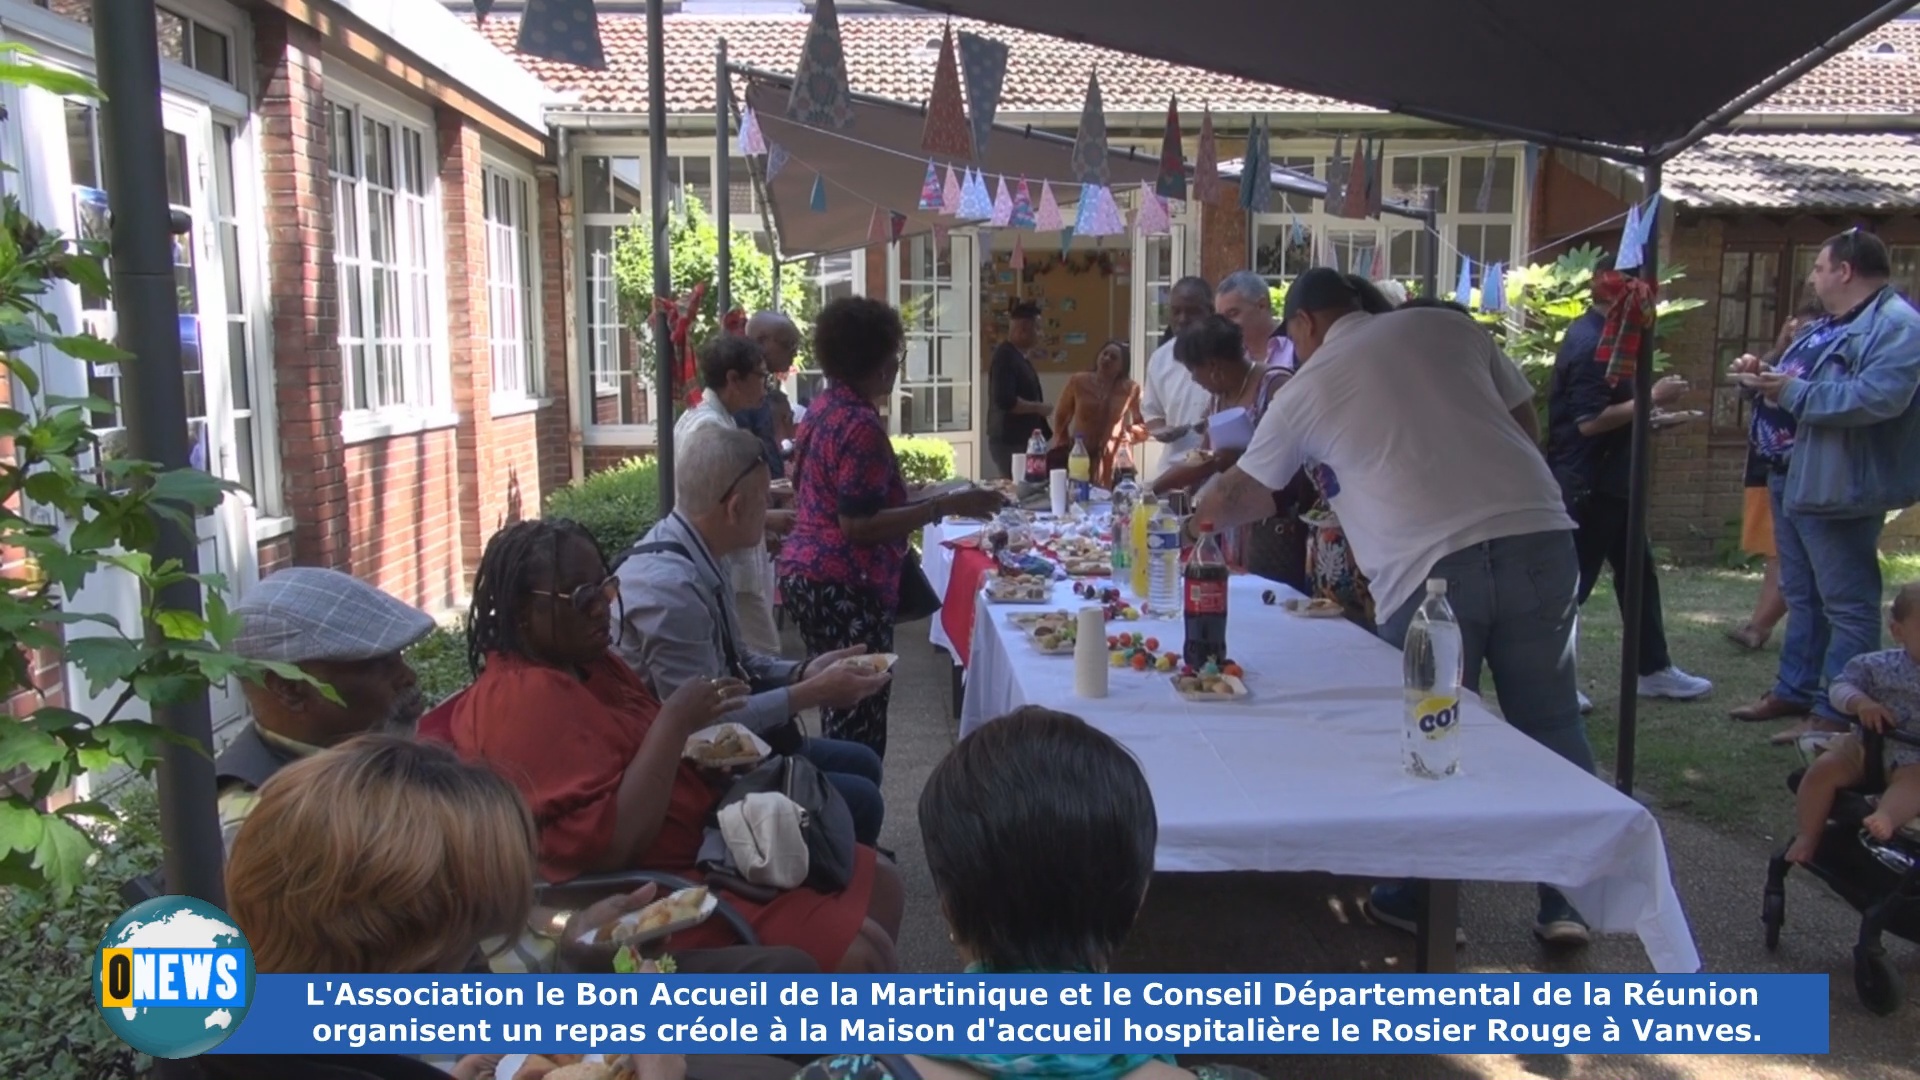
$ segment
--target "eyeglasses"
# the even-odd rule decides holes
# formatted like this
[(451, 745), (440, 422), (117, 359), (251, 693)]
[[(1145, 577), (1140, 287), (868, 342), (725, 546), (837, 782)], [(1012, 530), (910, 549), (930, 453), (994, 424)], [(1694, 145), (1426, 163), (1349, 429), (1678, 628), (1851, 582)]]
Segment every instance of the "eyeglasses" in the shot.
[(764, 458), (756, 456), (738, 473), (729, 485), (724, 489), (719, 501), (722, 505), (732, 496), (740, 483), (758, 467), (764, 464)]
[(551, 598), (568, 600), (575, 609), (583, 613), (591, 612), (597, 600), (604, 599), (610, 601), (618, 595), (618, 577), (610, 575), (600, 582), (583, 584), (568, 592), (562, 592), (550, 590), (533, 590), (534, 594)]

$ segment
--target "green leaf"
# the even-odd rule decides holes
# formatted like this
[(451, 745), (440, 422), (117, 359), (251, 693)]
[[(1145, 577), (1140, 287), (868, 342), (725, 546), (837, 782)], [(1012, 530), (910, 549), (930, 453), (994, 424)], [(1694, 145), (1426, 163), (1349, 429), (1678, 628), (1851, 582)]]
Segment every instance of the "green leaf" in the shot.
[(101, 801), (85, 801), (66, 804), (57, 808), (56, 813), (66, 817), (84, 817), (103, 822), (118, 822), (119, 816), (112, 807)]
[(35, 849), (34, 868), (42, 872), (57, 896), (64, 899), (84, 880), (87, 864), (96, 849), (92, 840), (74, 825), (57, 815), (41, 815), (43, 833)]
[(67, 746), (58, 739), (32, 726), (18, 723), (0, 723), (0, 772), (22, 766), (35, 773), (48, 769), (67, 756)]
[(225, 586), (224, 581), (219, 589), (209, 590), (206, 597), (206, 622), (209, 635), (218, 645), (225, 646), (230, 644), (239, 633), (241, 622), (240, 617), (232, 613), (223, 594)]
[(164, 610), (155, 614), (155, 622), (166, 638), (179, 641), (200, 641), (204, 639), (207, 629), (205, 622), (197, 615), (184, 611)]
[(39, 844), (44, 832), (42, 817), (34, 807), (27, 805), (15, 798), (10, 798), (0, 804), (0, 853), (15, 851), (33, 851)]
[(69, 255), (63, 266), (68, 278), (83, 289), (97, 295), (108, 295), (111, 291), (111, 285), (102, 260), (94, 255), (82, 253)]
[(144, 674), (136, 676), (133, 681), (134, 692), (140, 699), (157, 704), (177, 704), (205, 691), (207, 684), (205, 680), (186, 674), (175, 672), (157, 674)]
[(88, 677), (90, 695), (98, 696), (111, 686), (129, 678), (150, 659), (152, 652), (144, 646), (123, 638), (101, 636), (80, 638), (68, 642), (64, 651), (68, 660), (79, 665)]
[(157, 759), (162, 749), (169, 744), (201, 749), (195, 741), (146, 721), (138, 720), (120, 720), (94, 728), (93, 732), (113, 757), (135, 768), (144, 768), (147, 763)]
[(0, 83), (37, 87), (59, 96), (101, 97), (101, 92), (95, 84), (82, 76), (59, 69), (32, 64), (0, 62)]
[(50, 343), (73, 358), (94, 363), (119, 363), (135, 359), (134, 355), (106, 340), (90, 334), (55, 336)]
[(53, 733), (73, 728), (91, 726), (92, 719), (74, 710), (52, 706), (43, 706), (35, 711), (26, 718), (33, 726), (44, 732)]
[(174, 469), (160, 474), (155, 478), (152, 493), (156, 500), (184, 502), (197, 508), (207, 509), (218, 505), (224, 493), (230, 490), (238, 490), (238, 485), (217, 478), (197, 469)]

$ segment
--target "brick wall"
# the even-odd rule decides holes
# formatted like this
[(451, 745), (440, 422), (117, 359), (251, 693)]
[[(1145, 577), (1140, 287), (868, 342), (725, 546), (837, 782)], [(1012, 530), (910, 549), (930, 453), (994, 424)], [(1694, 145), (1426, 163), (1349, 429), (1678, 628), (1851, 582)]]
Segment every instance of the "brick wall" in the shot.
[(1201, 205), (1200, 275), (1215, 284), (1231, 273), (1248, 268), (1250, 264), (1249, 214), (1238, 202), (1237, 186), (1223, 184), (1215, 200)]
[[(1740, 513), (1744, 443), (1711, 437), (1709, 424), (1704, 419), (1653, 435), (1654, 456), (1649, 507), (1649, 528), (1655, 542), (1682, 560), (1709, 560)], [(1701, 298), (1709, 304), (1686, 315), (1675, 333), (1659, 343), (1670, 356), (1667, 372), (1685, 377), (1695, 389), (1683, 405), (1708, 411), (1716, 375), (1714, 354), (1715, 302), (1724, 238), (1720, 219), (1662, 213), (1661, 265), (1683, 265), (1687, 276), (1672, 285), (1667, 294), (1674, 298)]]
[(361, 443), (347, 447), (348, 498), (347, 503), (353, 574), (426, 611), (437, 614), (454, 607), (466, 594), (467, 572), (461, 553), (457, 431), (451, 428)]
[(439, 162), (441, 211), (446, 254), (447, 342), (453, 405), (460, 418), (455, 435), (460, 556), (464, 566), (478, 566), (483, 544), (492, 531), (486, 524), (498, 520), (505, 497), (490, 482), (495, 475), (493, 419), (491, 415), (492, 370), (489, 340), (487, 235), (484, 214), (485, 189), (481, 130), (452, 109), (436, 109), (435, 124)]
[[(576, 340), (566, 296), (573, 280), (572, 236), (565, 224), (571, 220), (569, 200), (560, 199), (555, 171), (544, 166), (537, 174), (536, 191), (541, 292), (536, 299), (541, 308), (542, 346), (544, 350), (543, 391), (545, 403), (536, 415), (533, 436), (538, 448), (537, 489), (525, 503), (529, 515), (537, 512), (546, 493), (565, 485), (572, 476), (571, 432), (568, 418), (572, 415), (568, 381), (568, 341)], [(501, 445), (513, 446), (513, 440), (503, 435)]]

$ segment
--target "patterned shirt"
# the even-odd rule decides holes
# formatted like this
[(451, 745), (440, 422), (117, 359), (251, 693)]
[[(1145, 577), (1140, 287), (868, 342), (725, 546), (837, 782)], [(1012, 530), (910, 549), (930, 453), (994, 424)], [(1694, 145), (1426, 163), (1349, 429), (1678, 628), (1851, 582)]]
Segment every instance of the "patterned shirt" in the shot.
[(908, 545), (906, 539), (866, 544), (850, 541), (839, 527), (840, 516), (863, 517), (905, 505), (909, 495), (883, 420), (876, 407), (845, 386), (834, 385), (816, 398), (797, 434), (794, 457), (795, 525), (783, 542), (778, 562), (780, 574), (871, 591), (888, 612), (897, 606), (900, 574)]
[[(1899, 731), (1920, 735), (1920, 664), (1913, 660), (1902, 647), (1857, 655), (1847, 663), (1840, 678), (1831, 685), (1829, 696), (1834, 707), (1843, 712), (1858, 698), (1865, 697), (1885, 707), (1892, 714)], [(1885, 762), (1890, 768), (1920, 764), (1920, 747), (1888, 740), (1885, 751)]]
[[(1801, 330), (1775, 368), (1777, 373), (1793, 378), (1811, 378), (1815, 361), (1823, 356), (1836, 336), (1879, 297), (1877, 293), (1843, 315), (1823, 315)], [(1753, 403), (1750, 431), (1750, 446), (1754, 454), (1775, 471), (1784, 471), (1789, 461), (1794, 442), (1797, 423), (1792, 414), (1780, 406), (1756, 396)], [(1828, 357), (1830, 362), (1845, 363), (1843, 356)]]

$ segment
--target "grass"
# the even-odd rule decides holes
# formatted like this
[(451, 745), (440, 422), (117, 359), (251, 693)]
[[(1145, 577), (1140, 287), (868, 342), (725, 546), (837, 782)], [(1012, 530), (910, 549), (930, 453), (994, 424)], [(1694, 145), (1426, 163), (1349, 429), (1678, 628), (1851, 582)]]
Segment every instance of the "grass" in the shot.
[[(1714, 693), (1690, 704), (1641, 698), (1636, 731), (1635, 793), (1659, 809), (1683, 813), (1735, 835), (1776, 842), (1788, 834), (1793, 804), (1784, 779), (1800, 761), (1794, 748), (1769, 746), (1767, 737), (1788, 724), (1749, 724), (1730, 721), (1727, 710), (1755, 699), (1773, 686), (1784, 623), (1764, 650), (1751, 654), (1726, 640), (1723, 633), (1746, 623), (1761, 584), (1759, 572), (1714, 568), (1662, 566), (1659, 576), (1670, 654), (1681, 668), (1714, 681)], [(1621, 622), (1610, 581), (1604, 578), (1582, 612), (1580, 643), (1580, 686), (1596, 703), (1587, 729), (1602, 770), (1612, 776), (1617, 748)], [(1888, 598), (1899, 584), (1920, 579), (1920, 555), (1902, 554), (1882, 557)]]

